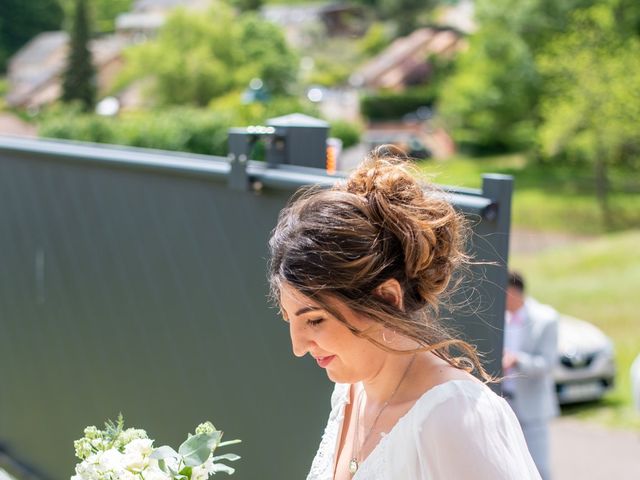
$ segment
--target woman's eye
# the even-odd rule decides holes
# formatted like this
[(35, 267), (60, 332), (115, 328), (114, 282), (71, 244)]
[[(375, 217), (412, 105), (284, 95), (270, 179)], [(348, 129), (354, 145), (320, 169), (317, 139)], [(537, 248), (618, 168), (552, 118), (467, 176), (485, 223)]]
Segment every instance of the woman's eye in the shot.
[(307, 320), (307, 323), (308, 325), (313, 327), (318, 325), (324, 321), (323, 317), (318, 319), (311, 319)]

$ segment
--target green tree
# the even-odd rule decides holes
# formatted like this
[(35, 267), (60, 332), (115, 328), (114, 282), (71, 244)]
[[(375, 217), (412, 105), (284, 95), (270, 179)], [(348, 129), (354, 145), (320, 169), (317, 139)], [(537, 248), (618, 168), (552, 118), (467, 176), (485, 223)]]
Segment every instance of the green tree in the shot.
[(421, 25), (423, 20), (426, 18), (426, 14), (436, 6), (439, 2), (436, 0), (379, 0), (378, 3), (382, 14), (387, 18), (393, 18), (397, 25), (397, 30), (399, 35), (408, 35)]
[(615, 11), (605, 6), (599, 6), (576, 12), (566, 32), (556, 38), (538, 58), (539, 71), (545, 76), (545, 87), (541, 104), (542, 125), (539, 136), (542, 148), (547, 155), (589, 162), (594, 166), (597, 196), (607, 223), (611, 217), (608, 204), (609, 181), (607, 172), (612, 165), (622, 164), (638, 166), (640, 158), (640, 135), (637, 127), (640, 122), (640, 64), (638, 57), (640, 42), (637, 36), (626, 36), (616, 20)]
[(538, 77), (533, 56), (525, 42), (516, 35), (486, 27), (470, 39), (470, 48), (457, 60), (457, 70), (453, 77), (442, 84), (438, 108), (452, 130), (457, 141), (481, 151), (506, 150), (525, 148), (533, 137), (533, 114), (538, 85)]
[(279, 27), (272, 23), (264, 20), (255, 14), (249, 13), (240, 16), (240, 29), (238, 41), (242, 50), (242, 69), (238, 73), (238, 80), (241, 85), (246, 85), (253, 78), (261, 78), (268, 92), (278, 95), (287, 93), (287, 88), (297, 79), (298, 58), (289, 47), (283, 34)]
[(426, 23), (432, 10), (439, 5), (447, 2), (443, 0), (355, 0), (359, 3), (369, 8), (379, 20), (394, 22), (398, 35), (407, 35), (422, 25)]
[(151, 80), (150, 96), (159, 105), (186, 104), (205, 106), (212, 100), (235, 90), (241, 90), (247, 87), (252, 78), (261, 78), (267, 90), (274, 94), (283, 93), (296, 76), (297, 68), (296, 57), (286, 43), (282, 34), (277, 27), (251, 13), (239, 14), (224, 2), (216, 2), (208, 14), (190, 12), (179, 10), (172, 14), (155, 39), (135, 47), (126, 52), (127, 66), (117, 86), (121, 87), (136, 79), (147, 78)]
[(57, 0), (1, 0), (0, 5), (0, 72), (5, 72), (7, 59), (29, 40), (39, 33), (46, 31), (57, 30), (61, 29), (63, 18), (63, 11)]
[(63, 78), (63, 87), (62, 100), (68, 102), (79, 101), (87, 111), (94, 107), (96, 98), (96, 86), (95, 71), (89, 46), (90, 34), (89, 19), (86, 0), (76, 0), (76, 7), (74, 13), (67, 64)]
[(539, 122), (538, 107), (542, 85), (534, 59), (555, 36), (563, 32), (574, 9), (592, 4), (595, 0), (477, 0), (476, 5), (476, 19), (479, 30), (469, 38), (469, 49), (458, 59), (456, 73), (445, 86), (439, 107), (448, 124), (452, 127), (455, 139), (467, 141), (483, 150), (511, 150), (531, 147), (535, 136), (534, 131)]
[[(115, 21), (118, 15), (130, 10), (134, 0), (91, 0), (90, 4), (91, 8), (91, 22), (96, 33), (107, 33), (115, 30)], [(59, 0), (65, 13), (67, 24), (71, 24), (70, 20), (73, 18), (73, 14), (75, 7), (75, 0)]]
[(264, 0), (231, 0), (231, 4), (237, 8), (241, 11), (258, 11), (264, 5)]

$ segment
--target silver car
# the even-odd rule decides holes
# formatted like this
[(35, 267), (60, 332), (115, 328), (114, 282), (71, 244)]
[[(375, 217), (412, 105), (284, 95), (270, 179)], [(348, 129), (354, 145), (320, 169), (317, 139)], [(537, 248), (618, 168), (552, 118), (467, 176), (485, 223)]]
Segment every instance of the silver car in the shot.
[(616, 370), (613, 343), (599, 328), (587, 322), (562, 314), (559, 325), (558, 348), (558, 362), (554, 371), (554, 375), (559, 403), (564, 404), (596, 400), (601, 398), (605, 392), (613, 387)]

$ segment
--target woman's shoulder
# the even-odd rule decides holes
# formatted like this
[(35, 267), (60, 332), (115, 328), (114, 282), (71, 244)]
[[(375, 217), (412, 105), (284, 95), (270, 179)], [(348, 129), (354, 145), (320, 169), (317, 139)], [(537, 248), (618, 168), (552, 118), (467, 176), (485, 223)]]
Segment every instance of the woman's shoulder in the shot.
[(479, 381), (473, 380), (449, 380), (433, 387), (423, 394), (414, 406), (410, 423), (420, 430), (424, 429), (438, 434), (444, 429), (448, 430), (453, 429), (461, 433), (465, 431), (494, 430), (510, 429), (518, 424), (517, 419), (505, 400), (492, 391), (488, 386)]
[(422, 394), (416, 403), (423, 409), (463, 403), (470, 403), (477, 404), (483, 402), (488, 402), (492, 403), (499, 398), (486, 384), (474, 379), (450, 379), (438, 384), (434, 385)]
[(404, 438), (420, 445), (417, 450), (428, 457), (424, 462), (429, 471), (428, 478), (539, 479), (527, 449), (518, 421), (505, 400), (497, 395), (485, 384), (472, 380), (452, 380), (435, 385), (417, 401), (411, 417), (405, 420)]

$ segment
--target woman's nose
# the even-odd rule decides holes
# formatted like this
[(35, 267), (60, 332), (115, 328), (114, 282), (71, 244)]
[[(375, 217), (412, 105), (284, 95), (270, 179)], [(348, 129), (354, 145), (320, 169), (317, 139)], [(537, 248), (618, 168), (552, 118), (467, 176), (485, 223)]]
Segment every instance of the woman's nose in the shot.
[(304, 356), (309, 350), (310, 341), (308, 338), (305, 327), (296, 325), (292, 321), (290, 324), (290, 334), (293, 352), (295, 356), (300, 357)]

